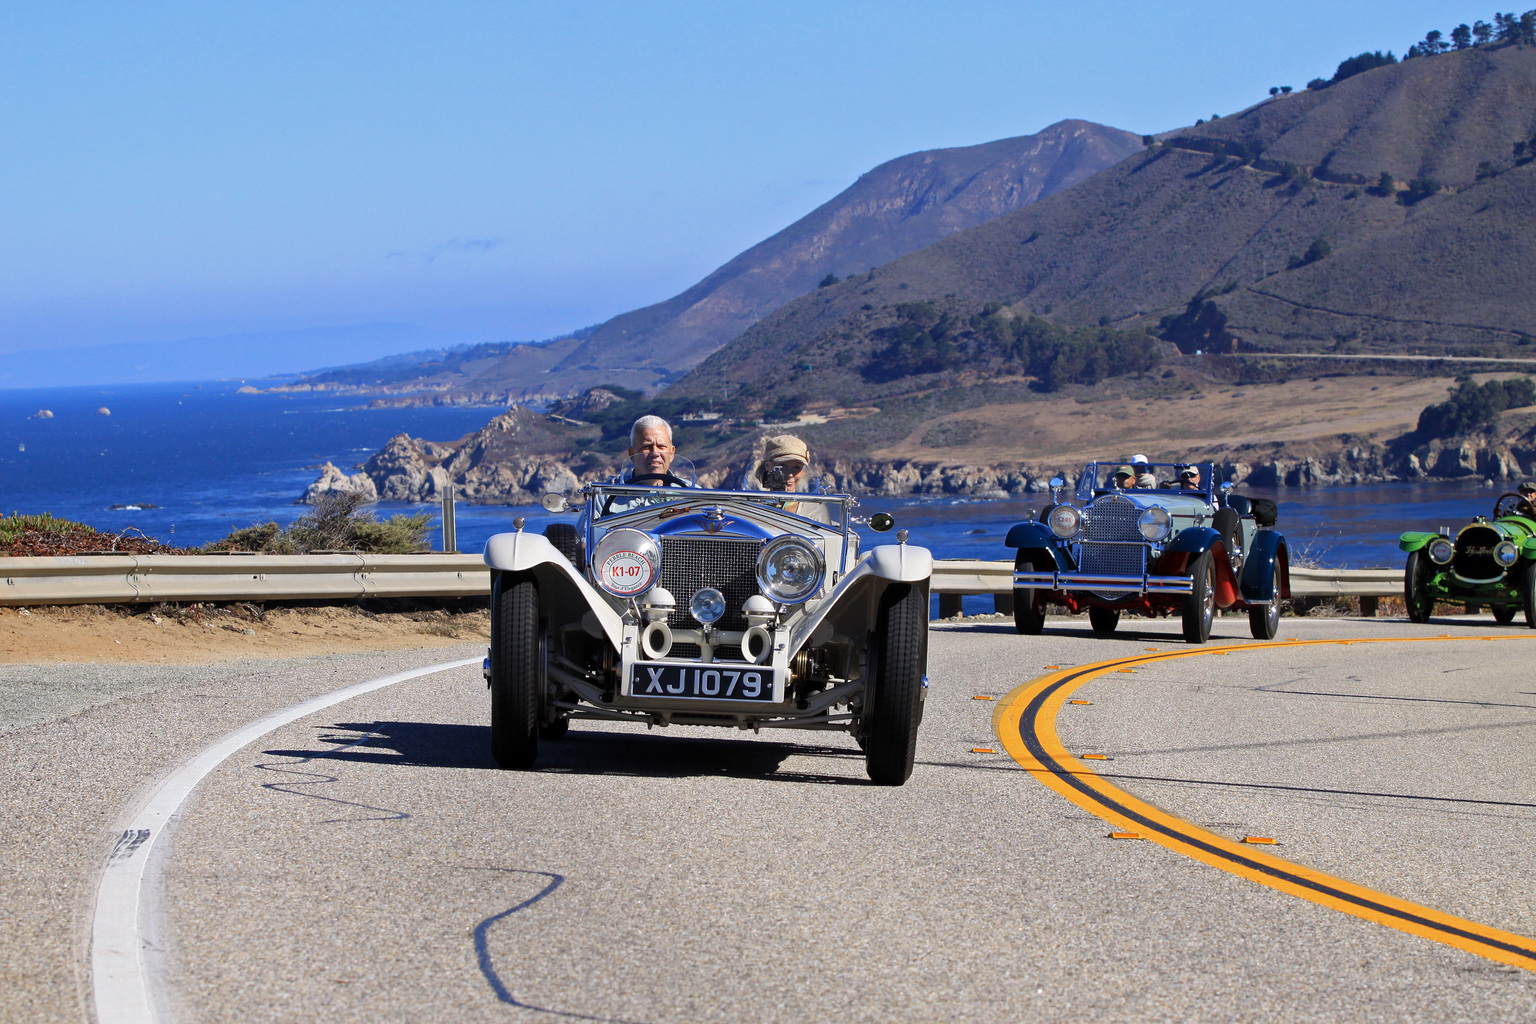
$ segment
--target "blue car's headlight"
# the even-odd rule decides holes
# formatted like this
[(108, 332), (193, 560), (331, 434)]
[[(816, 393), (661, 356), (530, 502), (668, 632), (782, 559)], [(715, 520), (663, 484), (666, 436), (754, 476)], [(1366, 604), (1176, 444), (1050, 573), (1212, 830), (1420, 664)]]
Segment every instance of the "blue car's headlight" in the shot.
[(1138, 527), (1143, 537), (1148, 541), (1154, 543), (1160, 543), (1168, 538), (1171, 532), (1171, 514), (1161, 506), (1152, 506), (1142, 511), (1138, 518)]
[(596, 543), (590, 562), (591, 571), (599, 586), (613, 596), (623, 598), (634, 597), (651, 588), (658, 580), (662, 554), (656, 540), (644, 532), (629, 528), (612, 529)]
[(1058, 505), (1049, 512), (1048, 519), (1048, 524), (1054, 536), (1064, 540), (1072, 538), (1079, 532), (1082, 521), (1082, 516), (1078, 509), (1069, 505)]

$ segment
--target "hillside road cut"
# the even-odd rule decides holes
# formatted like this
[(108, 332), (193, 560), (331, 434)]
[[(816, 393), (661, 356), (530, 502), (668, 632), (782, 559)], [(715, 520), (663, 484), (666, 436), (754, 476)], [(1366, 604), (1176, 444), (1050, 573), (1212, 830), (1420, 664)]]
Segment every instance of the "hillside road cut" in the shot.
[[(488, 757), (487, 694), (476, 663), (425, 673), (354, 696), (266, 731), (205, 771), (161, 838), (135, 923), (149, 938), (146, 987), (162, 1021), (977, 1021), (1530, 1020), (1536, 1013), (1536, 629), (1497, 626), (1486, 615), (1413, 626), (1402, 620), (1282, 619), (1281, 644), (1250, 641), (1245, 618), (1218, 618), (1210, 646), (1184, 645), (1175, 620), (1126, 620), (1112, 638), (1093, 638), (1085, 618), (1052, 618), (1039, 638), (983, 618), (936, 624), (931, 636), (929, 693), (913, 779), (900, 789), (869, 785), (856, 744), (842, 734), (645, 728), (579, 722), (528, 772), (499, 772)], [(73, 698), (59, 695), (92, 671), (82, 666), (0, 668), (5, 684), (57, 682), (54, 700), (0, 736), (10, 840), (3, 848), (6, 928), (0, 1020), (87, 1021), (96, 1000), (90, 944), (98, 891), (133, 816), (198, 752), (267, 713), (346, 686), (478, 656), (477, 647), (205, 666), (114, 667)]]

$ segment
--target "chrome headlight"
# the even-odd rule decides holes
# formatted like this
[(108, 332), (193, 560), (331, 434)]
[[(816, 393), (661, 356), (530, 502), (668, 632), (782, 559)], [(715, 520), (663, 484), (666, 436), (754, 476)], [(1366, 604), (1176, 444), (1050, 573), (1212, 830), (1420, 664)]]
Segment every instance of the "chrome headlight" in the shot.
[(1493, 550), (1493, 557), (1498, 564), (1506, 568), (1513, 565), (1518, 559), (1519, 553), (1517, 546), (1511, 540), (1503, 540), (1496, 545)]
[(1148, 541), (1154, 543), (1159, 543), (1167, 539), (1171, 532), (1171, 515), (1166, 509), (1160, 506), (1151, 506), (1140, 513), (1138, 517), (1138, 527), (1143, 537)]
[(656, 540), (644, 532), (630, 528), (619, 528), (610, 531), (596, 544), (590, 562), (591, 571), (598, 585), (612, 596), (623, 598), (632, 597), (651, 588), (658, 580), (662, 554)]
[(706, 626), (718, 621), (726, 612), (726, 601), (724, 595), (718, 589), (711, 587), (704, 587), (694, 593), (689, 604), (689, 613), (696, 621)]
[(793, 534), (778, 537), (765, 544), (757, 560), (757, 579), (764, 593), (773, 600), (782, 604), (797, 604), (809, 599), (820, 589), (824, 578), (825, 562), (819, 549), (807, 539)]
[(1430, 542), (1427, 548), (1427, 552), (1431, 561), (1437, 564), (1447, 564), (1454, 558), (1455, 550), (1454, 545), (1450, 539), (1444, 537), (1440, 537)]
[(1048, 524), (1053, 534), (1060, 539), (1068, 539), (1074, 536), (1079, 532), (1082, 521), (1082, 516), (1078, 509), (1069, 505), (1058, 505), (1049, 512), (1048, 519)]

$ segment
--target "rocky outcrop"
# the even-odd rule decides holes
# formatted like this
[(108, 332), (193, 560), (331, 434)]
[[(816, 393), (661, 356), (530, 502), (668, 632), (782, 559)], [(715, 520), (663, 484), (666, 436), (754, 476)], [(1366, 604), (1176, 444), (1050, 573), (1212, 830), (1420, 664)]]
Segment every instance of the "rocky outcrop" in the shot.
[[(356, 491), (378, 501), (437, 502), (451, 483), (459, 500), (480, 504), (535, 504), (546, 492), (570, 493), (584, 484), (610, 478), (620, 467), (615, 460), (571, 453), (597, 440), (597, 429), (563, 416), (545, 416), (520, 407), (498, 417), (477, 433), (452, 444), (423, 441), (400, 433), (350, 477), (328, 462), (301, 500), (308, 502), (329, 491)], [(1224, 478), (1242, 486), (1289, 488), (1476, 477), (1496, 482), (1536, 478), (1536, 426), (1497, 435), (1431, 442), (1420, 446), (1365, 444), (1345, 438), (1311, 443), (1307, 449), (1269, 445), (1190, 451), (1187, 458), (1217, 463)], [(839, 458), (813, 468), (841, 491), (861, 495), (1003, 498), (1047, 492), (1053, 476), (1074, 479), (1080, 467), (1074, 464), (1015, 463), (986, 465), (930, 461)], [(748, 453), (735, 461), (701, 468), (698, 475), (701, 486), (728, 488), (740, 486), (756, 463)]]

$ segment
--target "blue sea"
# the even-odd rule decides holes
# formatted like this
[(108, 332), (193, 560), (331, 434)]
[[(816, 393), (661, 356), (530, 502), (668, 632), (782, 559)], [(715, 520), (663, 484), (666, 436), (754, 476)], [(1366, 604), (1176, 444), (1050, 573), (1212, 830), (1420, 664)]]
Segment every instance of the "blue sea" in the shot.
[[(235, 528), (272, 520), (286, 525), (306, 510), (294, 502), (327, 460), (350, 472), (398, 432), (437, 441), (455, 440), (482, 427), (498, 410), (453, 408), (365, 410), (360, 400), (328, 394), (237, 394), (240, 382), (0, 391), (0, 512), (50, 513), (114, 532), (132, 528), (165, 542), (187, 547), (218, 539)], [(1394, 567), (1402, 564), (1395, 537), (1404, 529), (1430, 529), (1487, 513), (1500, 489), (1476, 481), (1283, 490), (1242, 490), (1275, 499), (1281, 506), (1280, 526), (1293, 549), (1320, 564), (1344, 567)], [(1042, 503), (1043, 496), (1012, 500), (863, 498), (862, 514), (885, 510), (941, 558), (1008, 558), (1002, 541), (1008, 527)], [(513, 516), (524, 515), (535, 530), (552, 519), (541, 509), (459, 505), (457, 511), (458, 549), (477, 552), (491, 534), (509, 529)], [(382, 502), (377, 513), (438, 511), (437, 506)], [(53, 412), (52, 418), (35, 418), (42, 408)]]

